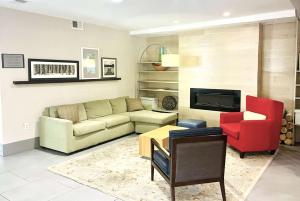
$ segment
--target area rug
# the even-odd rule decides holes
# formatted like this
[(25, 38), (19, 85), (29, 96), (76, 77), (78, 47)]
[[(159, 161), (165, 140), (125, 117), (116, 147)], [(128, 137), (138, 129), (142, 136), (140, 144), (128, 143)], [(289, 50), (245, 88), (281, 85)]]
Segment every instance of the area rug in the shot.
[[(138, 153), (138, 137), (135, 135), (131, 135), (107, 144), (99, 146), (97, 150), (92, 152), (61, 163), (50, 167), (49, 170), (56, 173), (71, 179), (77, 182), (96, 189), (125, 201), (170, 201), (170, 188), (163, 178), (155, 171), (155, 181), (150, 181), (150, 160), (140, 157)], [(227, 148), (226, 166), (225, 173), (225, 178), (226, 198), (230, 201), (237, 201), (244, 200), (263, 172), (272, 160), (273, 157), (267, 154), (261, 154), (251, 155), (241, 160), (238, 153), (230, 148)], [(219, 183), (206, 184), (181, 187), (176, 187), (176, 200), (185, 201), (199, 200), (204, 201), (211, 201), (222, 200)]]

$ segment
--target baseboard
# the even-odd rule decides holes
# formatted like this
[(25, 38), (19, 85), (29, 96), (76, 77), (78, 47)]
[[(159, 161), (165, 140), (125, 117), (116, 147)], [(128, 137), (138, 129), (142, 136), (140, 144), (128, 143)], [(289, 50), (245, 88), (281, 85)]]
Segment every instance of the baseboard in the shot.
[(7, 156), (22, 152), (34, 149), (39, 147), (39, 137), (34, 137), (36, 138), (33, 138), (21, 141), (11, 143), (7, 144), (4, 144), (0, 145), (0, 154), (3, 156)]

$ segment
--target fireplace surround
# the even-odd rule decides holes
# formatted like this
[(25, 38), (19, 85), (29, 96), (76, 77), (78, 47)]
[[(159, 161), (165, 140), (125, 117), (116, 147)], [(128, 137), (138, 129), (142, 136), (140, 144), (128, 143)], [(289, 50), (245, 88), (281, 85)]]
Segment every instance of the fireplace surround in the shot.
[(234, 90), (216, 89), (194, 88), (190, 88), (190, 108), (197, 109), (208, 110), (217, 111), (236, 112), (240, 112), (241, 92), (240, 90)]

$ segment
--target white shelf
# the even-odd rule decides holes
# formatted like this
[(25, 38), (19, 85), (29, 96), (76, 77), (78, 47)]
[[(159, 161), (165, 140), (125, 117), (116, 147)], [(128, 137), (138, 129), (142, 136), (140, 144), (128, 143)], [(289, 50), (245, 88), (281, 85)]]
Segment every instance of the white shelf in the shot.
[(178, 93), (178, 90), (168, 89), (163, 89), (149, 88), (142, 88), (138, 90), (142, 91), (146, 91), (161, 92), (165, 92)]
[(179, 82), (178, 81), (166, 80), (141, 80), (138, 82), (149, 83), (159, 83), (174, 84), (178, 84)]
[(296, 100), (300, 100), (300, 97), (295, 97)]
[(178, 110), (167, 110), (160, 108), (156, 108), (158, 109), (152, 109), (152, 111), (154, 111), (166, 113), (178, 113)]
[(149, 70), (145, 71), (139, 71), (139, 73), (178, 73), (178, 70), (163, 71)]
[(141, 62), (137, 62), (140, 64), (150, 64), (154, 63), (157, 64), (161, 64), (161, 61), (145, 61)]

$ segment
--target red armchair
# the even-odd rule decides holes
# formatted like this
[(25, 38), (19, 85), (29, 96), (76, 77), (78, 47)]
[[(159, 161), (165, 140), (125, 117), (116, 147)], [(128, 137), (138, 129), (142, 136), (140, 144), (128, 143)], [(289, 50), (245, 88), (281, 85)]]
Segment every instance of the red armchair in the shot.
[(271, 154), (274, 154), (277, 149), (279, 145), (279, 139), (282, 120), (283, 110), (283, 103), (281, 102), (269, 99), (250, 96), (246, 96), (246, 110), (249, 111), (265, 115), (267, 120), (243, 120), (243, 112), (238, 112), (220, 113), (220, 126), (223, 130), (223, 133), (228, 136), (227, 143), (236, 149), (240, 152), (240, 157), (244, 158), (245, 153), (249, 152), (270, 151)]

